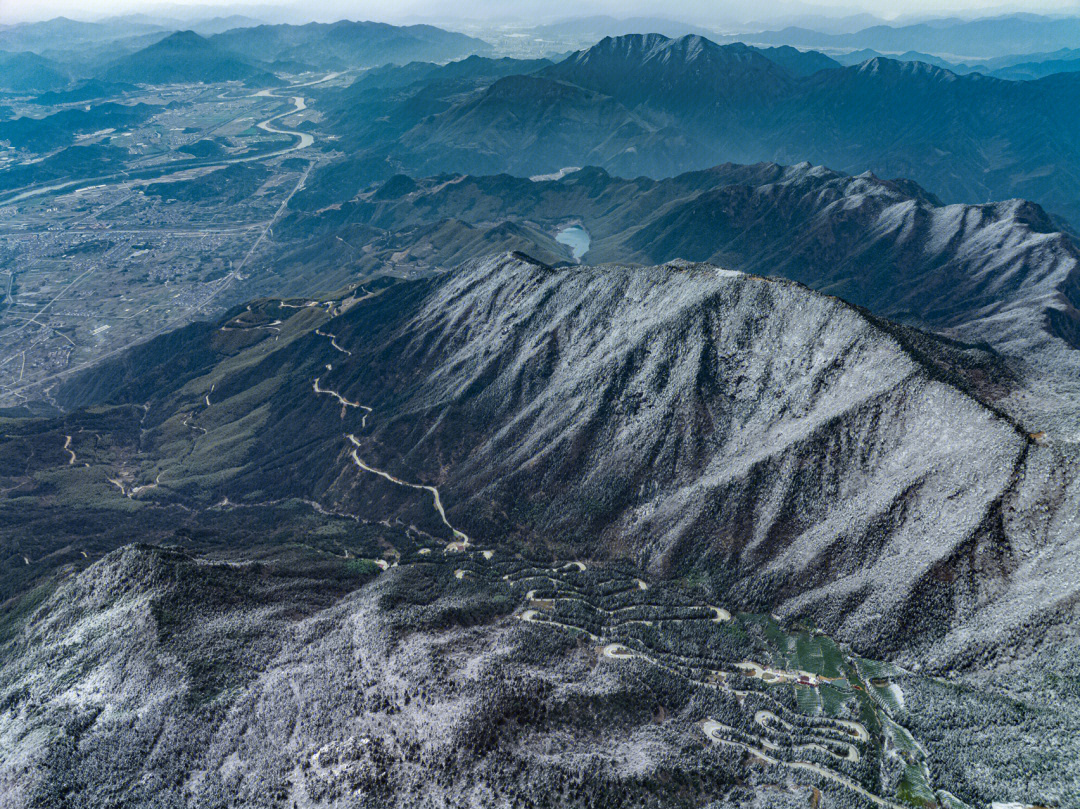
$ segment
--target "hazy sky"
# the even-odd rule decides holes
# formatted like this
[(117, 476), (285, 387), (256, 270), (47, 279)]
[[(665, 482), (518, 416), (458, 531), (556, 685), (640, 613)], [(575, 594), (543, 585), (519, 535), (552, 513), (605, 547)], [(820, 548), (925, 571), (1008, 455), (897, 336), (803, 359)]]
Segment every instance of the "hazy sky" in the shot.
[(1080, 13), (1078, 0), (1039, 0), (989, 4), (983, 0), (817, 0), (811, 4), (792, 0), (673, 0), (659, 5), (653, 0), (475, 0), (463, 4), (458, 0), (368, 0), (362, 3), (345, 0), (314, 0), (302, 3), (267, 4), (265, 0), (202, 2), (196, 6), (151, 0), (0, 0), (0, 22), (9, 23), (63, 15), (81, 19), (95, 19), (115, 14), (142, 13), (163, 13), (182, 18), (250, 12), (252, 16), (291, 21), (349, 19), (370, 19), (397, 22), (429, 21), (442, 22), (463, 19), (462, 14), (474, 20), (527, 21), (543, 22), (586, 14), (607, 14), (620, 17), (640, 15), (659, 16), (710, 25), (756, 20), (765, 22), (811, 14), (838, 16), (868, 12), (887, 19), (906, 16), (941, 15), (954, 12), (969, 16), (982, 16), (1015, 11)]

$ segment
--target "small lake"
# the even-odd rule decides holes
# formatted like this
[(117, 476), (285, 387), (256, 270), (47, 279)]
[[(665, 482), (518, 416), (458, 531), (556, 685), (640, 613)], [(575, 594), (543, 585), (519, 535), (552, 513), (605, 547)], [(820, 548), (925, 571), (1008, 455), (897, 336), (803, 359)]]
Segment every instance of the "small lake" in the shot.
[(591, 241), (591, 237), (587, 230), (579, 225), (571, 225), (560, 230), (555, 237), (556, 241), (569, 247), (573, 257), (576, 262), (580, 263), (582, 257), (588, 252)]

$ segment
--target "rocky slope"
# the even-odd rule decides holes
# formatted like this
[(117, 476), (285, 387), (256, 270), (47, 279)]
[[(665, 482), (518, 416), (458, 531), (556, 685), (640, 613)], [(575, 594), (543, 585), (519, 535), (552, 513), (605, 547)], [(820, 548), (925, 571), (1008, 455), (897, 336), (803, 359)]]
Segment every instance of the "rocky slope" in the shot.
[[(489, 805), (494, 802), (621, 806), (756, 806), (777, 782), (801, 806), (813, 784), (832, 805), (859, 805), (860, 795), (939, 802), (945, 789), (972, 807), (1003, 796), (1057, 804), (1069, 794), (1075, 750), (1075, 664), (1080, 460), (1067, 442), (1039, 443), (994, 404), (1018, 384), (993, 352), (916, 332), (798, 284), (699, 264), (555, 268), (508, 254), (414, 282), (385, 282), (325, 300), (263, 300), (155, 340), (56, 389), (64, 416), (6, 421), (0, 448), (0, 550), (7, 561), (0, 629), (0, 789), (14, 806), (180, 803), (193, 806)], [(840, 761), (813, 733), (855, 720), (869, 735)], [(803, 687), (762, 680), (747, 660), (833, 677)], [(762, 711), (783, 717), (803, 743), (763, 734)], [(780, 770), (747, 765), (746, 750), (764, 752)], [(1019, 765), (1013, 753), (1032, 739), (1048, 740)], [(134, 537), (151, 538), (171, 548), (123, 547)]]
[[(583, 805), (586, 799), (633, 806), (656, 789), (680, 806), (687, 776), (671, 787), (649, 784), (656, 774), (715, 770), (699, 751), (677, 763), (673, 754), (691, 721), (659, 727), (650, 722), (649, 682), (627, 683), (568, 638), (524, 629), (520, 621), (501, 620), (508, 604), (433, 568), (393, 573), (365, 588), (327, 598), (324, 571), (286, 558), (265, 566), (206, 562), (172, 551), (131, 547), (112, 555), (85, 574), (66, 583), (19, 642), (20, 657), (0, 667), (5, 712), (0, 722), (0, 790), (6, 806), (181, 805), (193, 807), (472, 805), (543, 799)], [(603, 735), (574, 708), (579, 704), (604, 721)], [(669, 712), (687, 715), (689, 699), (667, 698)], [(709, 790), (729, 790), (730, 777), (717, 773)], [(641, 759), (627, 768), (616, 763), (629, 750)], [(562, 753), (555, 757), (544, 750), (556, 739)]]
[[(254, 502), (299, 495), (345, 513), (392, 515), (452, 539), (423, 499), (355, 466), (348, 434), (356, 436), (359, 460), (400, 479), (439, 486), (450, 522), (474, 538), (510, 537), (570, 554), (623, 556), (661, 576), (703, 575), (738, 605), (810, 614), (834, 631), (879, 648), (927, 649), (937, 641), (953, 655), (968, 648), (962, 636), (948, 637), (988, 603), (1016, 606), (1011, 626), (1068, 603), (1069, 587), (1041, 606), (1010, 602), (1016, 587), (1068, 547), (1055, 514), (1075, 497), (1068, 473), (1058, 483), (1024, 476), (1057, 462), (979, 392), (987, 375), (1009, 392), (1009, 380), (992, 354), (927, 338), (797, 285), (695, 265), (635, 269), (614, 267), (550, 270), (518, 258), (479, 261), (440, 279), (395, 286), (335, 318), (317, 333), (302, 335), (229, 373), (208, 355), (204, 370), (173, 368), (172, 354), (203, 356), (215, 332), (192, 332), (193, 346), (162, 351), (153, 345), (59, 391), (67, 404), (147, 402), (141, 477), (166, 481), (146, 496), (184, 502)], [(1021, 499), (1050, 496), (1057, 501), (1033, 540), (1031, 509), (1016, 510)]]
[[(1078, 313), (1077, 244), (1038, 205), (1019, 201), (970, 206), (945, 205), (911, 181), (883, 181), (868, 174), (853, 177), (806, 163), (788, 167), (724, 165), (659, 181), (620, 179), (594, 167), (535, 182), (511, 176), (410, 178), (401, 176), (361, 193), (340, 188), (336, 178), (314, 177), (283, 226), (301, 245), (280, 259), (287, 272), (312, 286), (311, 273), (333, 274), (364, 250), (359, 266), (363, 272), (420, 270), (451, 266), (470, 255), (509, 249), (525, 250), (551, 264), (571, 257), (549, 238), (571, 221), (583, 225), (592, 237), (586, 262), (612, 261), (654, 264), (681, 258), (794, 280), (865, 307), (879, 315), (972, 342), (986, 342), (1002, 353), (1039, 396), (997, 391), (1000, 402), (1033, 431), (1070, 439), (1078, 433), (1074, 399)], [(517, 227), (513, 244), (496, 228), (509, 222)], [(327, 208), (330, 195), (353, 197)]]
[[(317, 806), (547, 802), (569, 805), (759, 806), (767, 784), (781, 783), (795, 807), (809, 800), (808, 783), (842, 807), (862, 794), (901, 795), (912, 765), (926, 783), (974, 802), (1004, 795), (1047, 800), (1068, 794), (1070, 744), (1044, 744), (1031, 767), (997, 760), (1021, 740), (1073, 733), (1071, 698), (1045, 676), (1072, 678), (1078, 550), (1070, 525), (1080, 500), (1076, 458), (1024, 435), (973, 383), (998, 368), (994, 354), (915, 332), (797, 284), (698, 264), (554, 268), (512, 255), (470, 263), (441, 277), (397, 283), (325, 301), (255, 301), (216, 324), (197, 324), (149, 343), (56, 391), (69, 415), (28, 421), (0, 445), (4, 515), (53, 527), (110, 511), (109, 531), (71, 525), (67, 545), (20, 567), (43, 583), (7, 602), (0, 631), (0, 787), (15, 806), (180, 803), (195, 806)], [(867, 744), (841, 765), (824, 750), (807, 776), (799, 746), (771, 749), (792, 771), (751, 767), (738, 747), (703, 745), (703, 720), (757, 745), (762, 708), (806, 727), (829, 720), (795, 693), (740, 675), (741, 698), (707, 670), (796, 655), (795, 669), (825, 665), (812, 624), (850, 642), (837, 653), (887, 696)], [(126, 547), (78, 570), (135, 531), (165, 539), (173, 548)], [(907, 760), (894, 751), (900, 721), (923, 734)], [(966, 672), (966, 685), (914, 675), (918, 666), (943, 675), (956, 665)], [(857, 693), (848, 687), (826, 714), (869, 723), (844, 705)], [(905, 669), (865, 661), (871, 650), (892, 655)], [(728, 610), (775, 611), (777, 620)]]

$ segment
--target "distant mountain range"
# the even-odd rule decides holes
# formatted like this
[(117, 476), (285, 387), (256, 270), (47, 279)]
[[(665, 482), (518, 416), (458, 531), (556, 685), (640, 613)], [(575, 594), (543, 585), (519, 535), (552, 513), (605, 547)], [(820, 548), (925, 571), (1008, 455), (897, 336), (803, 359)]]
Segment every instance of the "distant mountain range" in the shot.
[(120, 22), (141, 21), (158, 26), (164, 30), (192, 30), (203, 36), (209, 36), (231, 30), (265, 24), (263, 20), (241, 14), (232, 14), (221, 16), (205, 17), (188, 20), (137, 14), (113, 18), (108, 22)]
[(269, 63), (281, 60), (298, 62), (322, 69), (340, 69), (377, 66), (389, 63), (404, 63), (418, 60), (438, 62), (462, 58), (471, 54), (484, 54), (491, 51), (491, 46), (476, 38), (426, 25), (398, 26), (373, 22), (355, 22), (343, 20), (332, 24), (312, 23), (300, 26), (284, 25), (265, 25), (232, 30), (212, 37), (211, 41), (217, 46), (252, 60)]
[(841, 66), (840, 62), (820, 52), (811, 50), (801, 50), (788, 46), (758, 48), (757, 51), (771, 61), (779, 65), (793, 75), (798, 76), (808, 76), (820, 70), (836, 68)]
[(363, 72), (346, 92), (350, 98), (364, 91), (390, 91), (431, 84), (442, 88), (468, 86), (512, 75), (519, 75), (550, 66), (552, 62), (546, 59), (520, 60), (504, 57), (499, 59), (475, 55), (445, 64), (416, 61), (404, 65), (388, 64)]
[[(294, 72), (372, 67), (395, 62), (401, 64), (414, 61), (441, 62), (491, 52), (491, 46), (482, 40), (427, 25), (397, 26), (383, 23), (342, 21), (330, 24), (266, 25), (247, 17), (233, 16), (196, 21), (178, 32), (167, 20), (135, 15), (91, 23), (58, 18), (43, 22), (20, 24), (0, 29), (0, 52), (26, 53), (20, 63), (5, 55), (3, 63), (12, 65), (0, 79), (0, 89), (39, 91), (59, 89), (62, 85), (47, 80), (46, 68), (87, 78), (131, 76), (145, 64), (151, 71), (141, 82), (221, 81), (220, 77), (243, 78), (244, 65), (260, 65), (265, 76), (267, 69)], [(176, 79), (170, 79), (166, 66), (171, 56), (177, 60)], [(33, 66), (29, 51), (53, 60)], [(191, 36), (210, 37), (214, 52)], [(118, 66), (112, 64), (125, 54), (135, 58)], [(204, 72), (199, 76), (196, 66), (205, 63)], [(35, 78), (26, 72), (33, 67), (38, 71)]]
[(1029, 14), (1013, 14), (974, 20), (940, 20), (910, 25), (877, 25), (850, 33), (825, 33), (804, 28), (790, 27), (781, 30), (739, 35), (731, 38), (758, 44), (795, 46), (801, 48), (838, 48), (851, 49), (868, 48), (886, 52), (923, 51), (947, 58), (997, 57), (1010, 54), (1032, 53), (1074, 47), (1080, 39), (1080, 17), (1054, 17)]
[[(430, 227), (461, 223), (469, 229), (506, 221), (548, 234), (570, 219), (582, 223), (592, 237), (586, 261), (656, 264), (680, 258), (786, 277), (868, 308), (891, 319), (951, 333), (970, 342), (986, 342), (1018, 355), (1052, 343), (1080, 347), (1080, 251), (1071, 237), (1055, 230), (1053, 220), (1035, 204), (1018, 201), (972, 206), (945, 205), (911, 182), (879, 180), (871, 175), (851, 176), (808, 164), (789, 167), (763, 164), (752, 166), (725, 165), (664, 180), (621, 179), (595, 168), (580, 169), (556, 180), (536, 181), (504, 175), (415, 181), (400, 175), (363, 194), (341, 185), (333, 168), (315, 173), (292, 204), (294, 211), (280, 229), (310, 244), (301, 255), (322, 254), (328, 266), (351, 260), (341, 239), (381, 243), (359, 265), (375, 270), (395, 252), (399, 261), (423, 263)], [(436, 255), (447, 264), (458, 251), (445, 241)], [(548, 255), (561, 248), (542, 241), (535, 247)], [(504, 248), (504, 242), (493, 241), (484, 252)], [(329, 198), (346, 199), (328, 210)], [(471, 241), (472, 256), (483, 249)]]
[(114, 99), (127, 93), (138, 91), (137, 85), (120, 82), (112, 82), (93, 79), (80, 82), (69, 89), (47, 91), (32, 99), (32, 103), (42, 106), (51, 106), (103, 99)]
[(255, 66), (191, 31), (181, 31), (174, 34), (144, 49), (120, 58), (106, 70), (103, 77), (106, 81), (152, 84), (195, 82), (245, 81), (270, 86), (283, 83), (269, 72)]
[(744, 107), (754, 99), (779, 96), (792, 84), (789, 72), (756, 50), (741, 44), (720, 46), (700, 36), (689, 36), (673, 39), (657, 34), (606, 38), (595, 46), (579, 52), (539, 73), (540, 79), (578, 86), (608, 96), (630, 109), (653, 109), (688, 117), (714, 118), (725, 114), (728, 109)]
[(363, 86), (342, 94), (329, 114), (333, 128), (373, 170), (370, 179), (395, 168), (412, 174), (509, 172), (526, 176), (555, 172), (564, 166), (599, 165), (621, 176), (666, 176), (727, 161), (813, 162), (855, 174), (869, 170), (883, 177), (909, 177), (946, 201), (977, 202), (1021, 197), (1034, 200), (1080, 225), (1080, 202), (1073, 191), (1080, 180), (1080, 111), (1072, 101), (1080, 90), (1080, 74), (1064, 73), (1029, 82), (1008, 82), (975, 74), (963, 76), (927, 64), (876, 58), (857, 66), (810, 71), (821, 55), (784, 53), (783, 58), (740, 44), (720, 45), (699, 37), (671, 39), (657, 35), (609, 38), (539, 72), (523, 63), (521, 75), (477, 82), (473, 89), (436, 85), (433, 78), (393, 92), (363, 94)]
[(0, 49), (23, 51), (47, 51), (66, 50), (156, 34), (164, 35), (179, 30), (192, 30), (204, 36), (260, 24), (259, 20), (241, 15), (218, 16), (187, 21), (165, 17), (137, 14), (130, 14), (90, 22), (58, 17), (43, 21), (20, 23), (8, 26), (0, 26)]
[(62, 17), (57, 17), (46, 21), (22, 23), (0, 29), (0, 50), (38, 52), (71, 48), (164, 31), (161, 26), (138, 20), (119, 19), (103, 22), (85, 22)]
[(130, 105), (109, 102), (101, 104), (69, 108), (41, 117), (22, 116), (0, 123), (0, 139), (17, 148), (23, 148), (38, 152), (43, 152), (71, 144), (77, 135), (125, 128), (140, 123), (161, 110), (161, 106), (142, 103)]
[(525, 29), (524, 34), (533, 40), (555, 44), (570, 43), (590, 44), (609, 36), (621, 36), (644, 32), (656, 32), (672, 37), (690, 35), (715, 36), (715, 31), (700, 25), (656, 16), (639, 16), (620, 18), (604, 15), (581, 16)]
[(990, 75), (1000, 78), (1014, 80), (1033, 80), (1060, 73), (1068, 73), (1080, 71), (1080, 50), (1074, 49), (1064, 49), (1068, 54), (1068, 58), (1052, 58), (1026, 61), (993, 70)]
[(870, 59), (882, 57), (904, 62), (911, 61), (922, 62), (946, 69), (957, 74), (978, 73), (1006, 80), (1021, 81), (1032, 80), (1060, 73), (1077, 71), (1080, 60), (1080, 49), (1064, 48), (1051, 53), (1026, 54), (1001, 57), (968, 63), (963, 62), (955, 63), (932, 54), (910, 51), (900, 54), (885, 54), (869, 49), (864, 49), (836, 54), (832, 58), (840, 64), (848, 66), (860, 64)]

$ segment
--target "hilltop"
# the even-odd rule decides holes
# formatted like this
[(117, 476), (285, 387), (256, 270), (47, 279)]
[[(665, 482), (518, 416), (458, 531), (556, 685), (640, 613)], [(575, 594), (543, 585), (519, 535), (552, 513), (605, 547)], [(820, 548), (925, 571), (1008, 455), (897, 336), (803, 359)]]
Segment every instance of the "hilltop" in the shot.
[(261, 84), (278, 84), (283, 83), (270, 74), (191, 31), (179, 31), (143, 49), (116, 60), (104, 73), (103, 78), (109, 81), (149, 84), (234, 81), (257, 82)]

